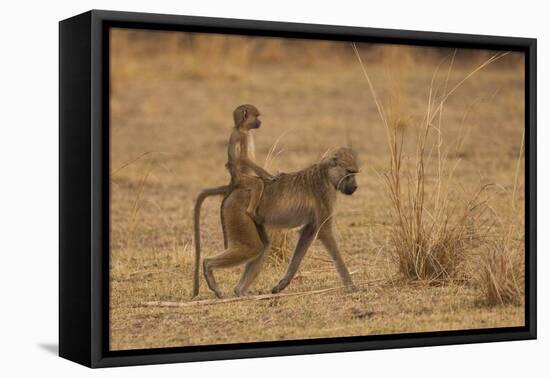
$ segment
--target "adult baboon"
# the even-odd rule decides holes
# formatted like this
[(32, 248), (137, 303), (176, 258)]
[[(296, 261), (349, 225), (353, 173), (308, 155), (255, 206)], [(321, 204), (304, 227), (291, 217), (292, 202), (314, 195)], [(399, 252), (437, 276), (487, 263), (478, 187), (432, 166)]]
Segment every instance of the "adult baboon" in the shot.
[[(353, 282), (338, 248), (333, 229), (334, 208), (337, 191), (347, 195), (353, 194), (357, 188), (355, 175), (359, 172), (355, 153), (350, 148), (340, 148), (319, 163), (297, 172), (279, 175), (273, 181), (265, 182), (264, 192), (258, 207), (258, 213), (264, 220), (265, 225), (278, 228), (290, 228), (301, 227), (298, 241), (286, 271), (277, 285), (272, 290), (273, 294), (279, 292), (289, 284), (296, 273), (300, 263), (312, 242), (318, 237), (328, 251), (345, 286), (353, 287)], [(227, 248), (219, 254), (203, 259), (204, 276), (210, 288), (218, 297), (222, 297), (213, 274), (214, 269), (225, 268), (245, 263), (246, 265), (239, 282), (233, 291), (239, 296), (245, 294), (256, 277), (269, 250), (269, 244), (263, 225), (257, 224), (243, 212), (248, 202), (249, 191), (237, 188), (228, 193), (222, 209), (224, 225), (228, 243)], [(198, 199), (196, 206), (195, 231), (196, 253), (193, 295), (197, 296), (199, 285), (200, 235), (199, 219), (200, 205), (206, 196), (226, 193), (227, 186), (214, 189)]]

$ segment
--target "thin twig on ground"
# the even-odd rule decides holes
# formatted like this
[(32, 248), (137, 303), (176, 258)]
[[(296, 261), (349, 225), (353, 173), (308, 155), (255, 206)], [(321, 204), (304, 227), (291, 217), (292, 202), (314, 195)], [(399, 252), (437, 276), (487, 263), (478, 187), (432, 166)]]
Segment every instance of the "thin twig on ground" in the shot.
[(209, 299), (185, 302), (163, 301), (156, 301), (142, 302), (141, 305), (147, 307), (185, 307), (206, 305), (222, 304), (245, 301), (255, 301), (280, 298), (301, 296), (323, 294), (345, 288), (345, 286), (340, 286), (338, 287), (302, 292), (275, 294), (265, 294), (248, 296), (217, 299)]

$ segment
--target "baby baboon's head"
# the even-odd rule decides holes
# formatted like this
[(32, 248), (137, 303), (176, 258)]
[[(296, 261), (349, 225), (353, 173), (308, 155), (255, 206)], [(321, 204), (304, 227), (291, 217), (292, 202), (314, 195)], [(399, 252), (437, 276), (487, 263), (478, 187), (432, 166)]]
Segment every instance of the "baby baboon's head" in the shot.
[(259, 118), (260, 114), (257, 108), (250, 104), (246, 104), (238, 106), (234, 111), (233, 115), (235, 127), (243, 130), (256, 129), (260, 127), (261, 123)]
[(335, 151), (327, 158), (325, 160), (328, 165), (328, 171), (330, 182), (334, 185), (335, 189), (346, 195), (351, 195), (356, 191), (357, 185), (355, 176), (359, 171), (356, 152), (350, 148), (342, 147)]

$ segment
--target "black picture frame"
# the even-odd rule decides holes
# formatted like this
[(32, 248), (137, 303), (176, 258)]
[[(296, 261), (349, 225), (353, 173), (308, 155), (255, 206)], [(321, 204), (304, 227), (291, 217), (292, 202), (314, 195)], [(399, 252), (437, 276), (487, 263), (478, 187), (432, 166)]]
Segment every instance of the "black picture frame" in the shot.
[[(138, 13), (93, 10), (59, 22), (59, 156), (59, 199), (59, 356), (90, 367), (101, 367), (319, 353), (532, 339), (536, 338), (536, 60), (536, 39), (320, 25)], [(303, 340), (298, 340), (119, 351), (108, 351), (109, 287), (109, 182), (108, 178), (109, 166), (109, 32), (110, 27), (187, 31), (351, 41), (518, 51), (525, 53), (525, 165), (525, 216), (526, 234), (525, 257), (526, 274), (525, 327), (484, 329)]]

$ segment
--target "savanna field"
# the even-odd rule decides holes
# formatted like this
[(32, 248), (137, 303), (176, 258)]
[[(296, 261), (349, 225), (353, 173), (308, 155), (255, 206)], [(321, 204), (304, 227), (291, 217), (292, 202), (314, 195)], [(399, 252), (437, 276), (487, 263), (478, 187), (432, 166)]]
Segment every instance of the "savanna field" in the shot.
[[(492, 51), (457, 50), (357, 43), (357, 56), (351, 43), (127, 30), (111, 31), (111, 126), (110, 346), (113, 350), (400, 333), (519, 326), (524, 324), (523, 292), (524, 268), (524, 169), (523, 146), (524, 112), (524, 63), (521, 54)], [(272, 173), (296, 171), (318, 161), (328, 149), (351, 145), (358, 153), (361, 169), (357, 177), (359, 188), (352, 196), (338, 195), (335, 222), (339, 246), (359, 291), (346, 292), (326, 251), (316, 240), (285, 292), (299, 295), (180, 307), (143, 306), (145, 301), (191, 302), (193, 263), (193, 203), (201, 189), (227, 184), (230, 178), (225, 167), (233, 109), (244, 102), (256, 105), (262, 114), (262, 126), (255, 134), (256, 162)], [(282, 276), (296, 240), (295, 230), (284, 232), (271, 231), (272, 251), (250, 294), (267, 294)], [(219, 217), (220, 198), (208, 198), (203, 207), (201, 224), (203, 257), (224, 250)], [(232, 297), (241, 268), (215, 271), (218, 282), (226, 297)], [(215, 298), (202, 277), (199, 300)]]

